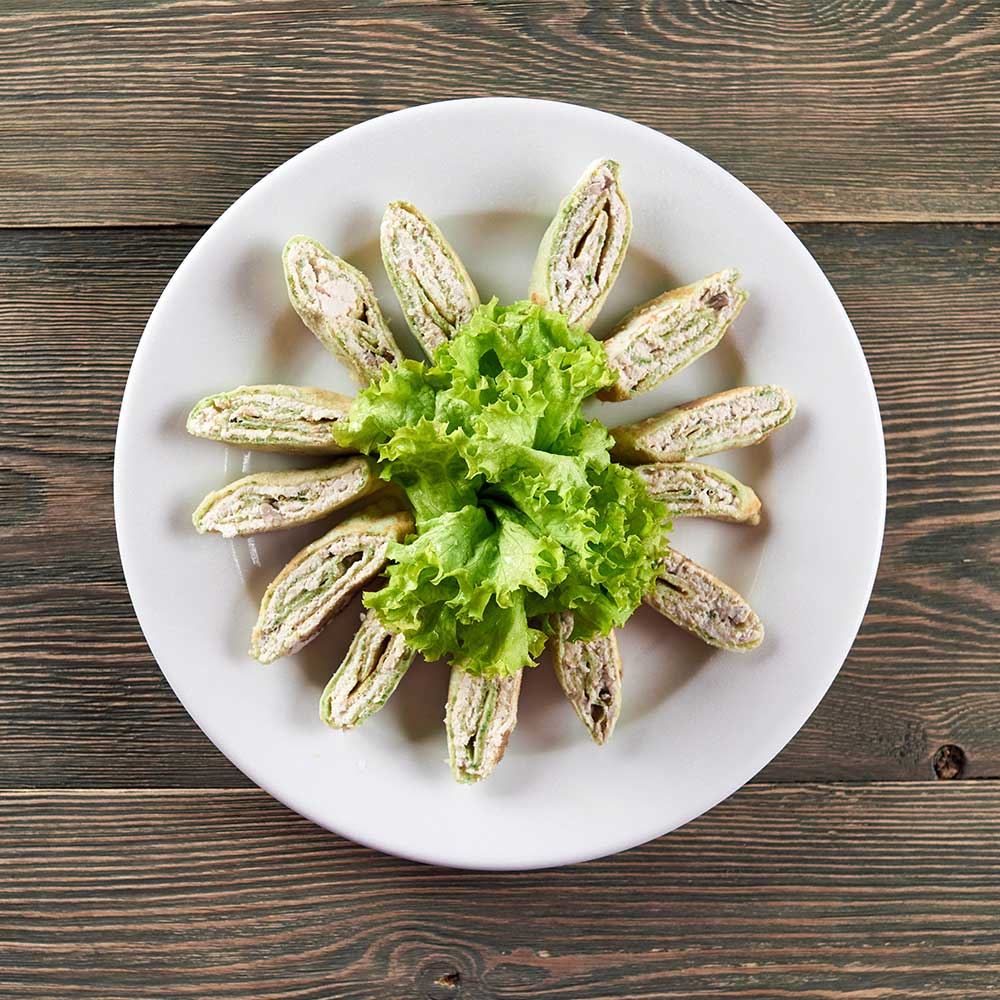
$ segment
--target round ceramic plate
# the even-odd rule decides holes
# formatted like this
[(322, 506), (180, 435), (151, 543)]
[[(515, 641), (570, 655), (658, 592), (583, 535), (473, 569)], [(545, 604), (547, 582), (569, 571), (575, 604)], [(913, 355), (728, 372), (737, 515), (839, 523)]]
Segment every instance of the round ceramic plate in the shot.
[[(259, 182), (222, 215), (178, 268), (150, 318), (131, 369), (121, 411), (115, 458), (115, 514), (125, 576), (145, 637), (171, 687), (206, 734), (248, 777), (293, 809), (343, 836), (410, 859), (469, 868), (514, 869), (559, 865), (617, 852), (672, 830), (733, 793), (771, 759), (805, 722), (833, 680), (857, 633), (875, 576), (884, 520), (885, 460), (878, 406), (862, 350), (838, 298), (810, 254), (772, 211), (732, 176), (691, 149), (635, 123), (581, 107), (532, 100), (480, 99), (419, 106), (350, 128), (301, 153)], [(753, 486), (762, 498), (765, 517), (758, 527), (687, 521), (675, 526), (674, 544), (746, 595), (767, 625), (759, 650), (742, 656), (710, 649), (643, 607), (621, 633), (625, 702), (615, 735), (605, 748), (594, 745), (559, 690), (547, 661), (526, 673), (518, 723), (502, 765), (479, 786), (459, 786), (449, 773), (443, 727), (447, 668), (416, 664), (385, 708), (356, 732), (333, 733), (318, 718), (318, 696), (346, 650), (360, 615), (357, 601), (300, 653), (265, 668), (246, 655), (249, 636), (266, 583), (323, 526), (230, 541), (194, 533), (189, 515), (205, 493), (245, 473), (307, 462), (244, 452), (185, 435), (185, 416), (197, 398), (243, 384), (275, 382), (323, 386), (353, 395), (355, 385), (298, 320), (285, 297), (280, 254), (289, 235), (308, 233), (368, 273), (401, 341), (415, 356), (379, 259), (377, 240), (381, 212), (392, 199), (410, 199), (439, 223), (467, 265), (484, 298), (523, 299), (539, 238), (560, 200), (592, 160), (616, 158), (634, 215), (633, 240), (619, 280), (593, 331), (600, 338), (630, 306), (729, 265), (741, 269), (750, 300), (720, 347), (656, 390), (630, 402), (595, 405), (592, 411), (608, 424), (628, 422), (704, 394), (752, 383), (781, 383), (799, 400), (796, 420), (762, 445), (709, 459)]]

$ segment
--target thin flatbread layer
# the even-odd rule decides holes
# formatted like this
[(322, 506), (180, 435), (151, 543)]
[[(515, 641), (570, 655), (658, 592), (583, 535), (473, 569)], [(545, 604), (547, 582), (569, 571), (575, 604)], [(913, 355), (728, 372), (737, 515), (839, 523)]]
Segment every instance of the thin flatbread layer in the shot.
[(480, 302), (478, 293), (464, 265), (439, 228), (416, 207), (406, 201), (394, 201), (388, 207), (382, 219), (380, 238), (383, 261), (408, 325), (429, 358), (467, 322)]
[(644, 481), (651, 496), (665, 504), (668, 514), (672, 517), (706, 517), (729, 522), (756, 525), (760, 522), (761, 502), (752, 489), (721, 469), (695, 462), (678, 462), (648, 464), (634, 467), (633, 471)]
[(530, 294), (532, 301), (563, 314), (570, 323), (588, 329), (596, 318), (615, 282), (628, 247), (632, 224), (630, 209), (620, 184), (620, 166), (615, 160), (603, 159), (590, 165), (560, 205), (541, 241), (532, 272)]

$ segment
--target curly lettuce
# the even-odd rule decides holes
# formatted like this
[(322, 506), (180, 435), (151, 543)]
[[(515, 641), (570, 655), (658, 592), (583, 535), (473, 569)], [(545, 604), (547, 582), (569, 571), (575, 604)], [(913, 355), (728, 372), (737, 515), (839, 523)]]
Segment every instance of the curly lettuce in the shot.
[(377, 610), (386, 627), (399, 633), (428, 659), (445, 659), (471, 673), (495, 676), (509, 674), (533, 663), (553, 629), (552, 616), (564, 610), (574, 611), (574, 638), (591, 639), (625, 623), (654, 582), (656, 557), (663, 551), (669, 526), (662, 503), (652, 499), (634, 472), (610, 462), (611, 437), (601, 423), (581, 415), (582, 401), (613, 381), (601, 344), (557, 314), (526, 301), (503, 307), (495, 299), (477, 309), (468, 323), (437, 351), (432, 366), (409, 361), (385, 371), (380, 381), (360, 393), (336, 435), (339, 445), (377, 457), (381, 476), (404, 490), (415, 512), (416, 535), (390, 547), (386, 587), (365, 596), (366, 605)]

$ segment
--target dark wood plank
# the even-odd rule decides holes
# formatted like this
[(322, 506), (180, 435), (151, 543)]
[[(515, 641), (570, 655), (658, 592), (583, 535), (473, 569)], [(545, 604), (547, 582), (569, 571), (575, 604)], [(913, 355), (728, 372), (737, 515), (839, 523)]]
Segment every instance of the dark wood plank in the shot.
[(481, 4), (345, 2), (275, 0), (100, 3), (95, 0), (15, 0), (0, 12), (0, 225), (42, 225), (207, 222), (264, 173), (318, 139), (373, 116), (422, 102), (479, 95), (546, 96), (620, 113), (681, 139), (735, 172), (787, 218), (809, 220), (1000, 220), (1000, 102), (997, 51), (1000, 15), (992, 0), (869, 0), (863, 3), (587, 3), (553, 0)]
[(809, 723), (768, 771), (769, 776), (848, 779), (932, 776), (931, 759), (939, 745), (956, 744), (967, 750), (966, 776), (1000, 776), (1000, 679), (995, 672), (1000, 653), (1000, 356), (1000, 276), (1000, 227), (799, 227), (799, 232), (841, 295), (861, 339), (879, 396), (886, 439), (889, 502), (884, 546), (873, 598), (864, 624), (844, 671)]
[[(191, 723), (159, 675), (132, 615), (116, 555), (111, 500), (111, 464), (117, 407), (137, 338), (158, 292), (201, 230), (55, 232), (42, 230), (0, 234), (0, 428), (0, 746), (0, 786), (221, 786), (246, 784)], [(944, 743), (964, 748), (967, 776), (1000, 776), (1000, 702), (997, 544), (1000, 506), (1000, 360), (996, 348), (1000, 311), (1000, 226), (811, 226), (798, 230), (833, 279), (857, 325), (875, 376), (885, 417), (890, 473), (890, 506), (884, 556), (871, 608), (852, 655), (829, 695), (801, 734), (764, 774), (768, 780), (933, 778), (931, 758)]]
[(994, 782), (868, 785), (752, 786), (681, 831), (610, 859), (546, 872), (496, 874), (449, 871), (400, 862), (334, 837), (291, 814), (260, 792), (6, 793), (0, 801), (0, 994), (6, 1000), (66, 996), (112, 1000), (183, 997), (318, 1000), (498, 1000), (667, 1000), (794, 997), (815, 1000), (987, 1000), (1000, 989), (1000, 786)]

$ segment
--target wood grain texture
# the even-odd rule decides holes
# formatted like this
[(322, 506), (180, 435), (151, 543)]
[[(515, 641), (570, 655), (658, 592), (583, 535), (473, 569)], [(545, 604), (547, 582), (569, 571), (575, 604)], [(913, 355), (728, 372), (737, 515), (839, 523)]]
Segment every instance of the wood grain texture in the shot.
[(60, 997), (130, 1000), (177, 997), (319, 1000), (667, 1000), (798, 997), (813, 1000), (987, 1000), (1000, 990), (1000, 799), (992, 782), (846, 786), (753, 785), (679, 832), (610, 859), (552, 871), (503, 874), (456, 872), (394, 860), (326, 834), (257, 791), (0, 794), (0, 996), (5, 1000)]
[(444, 3), (320, 2), (212, 0), (136, 1), (112, 5), (94, 0), (15, 0), (0, 9), (0, 226), (209, 222), (259, 177), (304, 147), (355, 123), (400, 108), (440, 99), (490, 95), (545, 97), (581, 103), (630, 117), (692, 145), (740, 176), (788, 220), (1000, 220), (1000, 60), (1000, 8), (990, 0), (840, 0), (811, 4), (785, 2), (591, 3), (570, 2)]
[[(0, 627), (0, 786), (231, 786), (246, 782), (206, 741), (173, 697), (153, 663), (132, 614), (116, 554), (111, 497), (112, 452), (118, 403), (141, 327), (163, 285), (201, 230), (9, 231), (0, 234)], [(1000, 776), (1000, 569), (1000, 479), (997, 474), (1000, 445), (1000, 227), (923, 225), (867, 226), (808, 225), (796, 228), (833, 280), (857, 326), (875, 377), (885, 421), (890, 480), (886, 543), (872, 604), (857, 643), (841, 675), (811, 721), (765, 773), (767, 780), (933, 779), (931, 758), (941, 744), (957, 744), (966, 752), (966, 777)]]
[[(208, 1000), (785, 1000), (987, 1000), (1000, 992), (1000, 782), (934, 778), (1000, 778), (1000, 229), (1000, 195), (1000, 7), (990, 0), (694, 0), (672, 3), (265, 0), (8, 0), (0, 5), (0, 1000), (196, 998)], [(502, 875), (446, 871), (391, 859), (321, 831), (255, 789), (209, 744), (170, 692), (144, 644), (121, 574), (114, 537), (111, 478), (117, 408), (142, 326), (165, 282), (206, 225), (260, 176), (314, 141), (376, 115), (426, 101), (493, 94), (558, 98), (621, 114), (681, 139), (735, 172), (791, 222), (830, 276), (855, 322), (876, 380), (886, 431), (890, 495), (885, 548), (871, 606), (847, 665), (812, 719), (755, 783), (681, 831), (616, 857), (556, 871)]]

